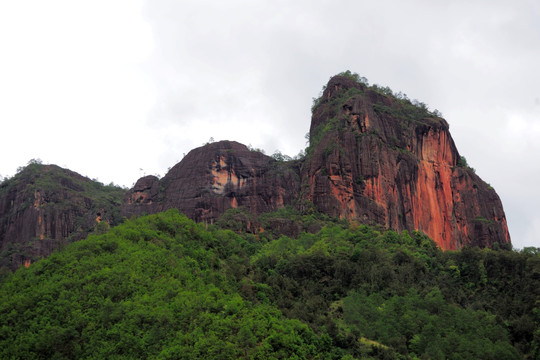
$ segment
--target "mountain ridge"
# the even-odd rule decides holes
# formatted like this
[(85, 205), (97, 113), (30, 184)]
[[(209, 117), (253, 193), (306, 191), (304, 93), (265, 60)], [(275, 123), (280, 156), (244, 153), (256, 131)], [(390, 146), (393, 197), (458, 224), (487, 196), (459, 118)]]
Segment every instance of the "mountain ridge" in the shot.
[(54, 165), (44, 165), (38, 162), (31, 162), (12, 178), (0, 183), (0, 267), (15, 269), (22, 265), (28, 266), (37, 259), (48, 256), (55, 250), (69, 243), (86, 237), (90, 232), (120, 223), (119, 209), (125, 190), (112, 186), (107, 186), (87, 178), (73, 171)]
[[(466, 246), (489, 247), (511, 243), (501, 201), (495, 191), (469, 168), (453, 142), (447, 121), (436, 111), (430, 112), (425, 104), (410, 100), (402, 94), (395, 94), (388, 88), (368, 85), (366, 80), (348, 72), (331, 77), (319, 98), (314, 100), (308, 145), (302, 158), (290, 160), (282, 156), (271, 157), (237, 142), (226, 140), (207, 144), (192, 150), (161, 179), (151, 175), (140, 178), (129, 191), (117, 189), (114, 196), (107, 195), (107, 188), (68, 170), (41, 164), (43, 173), (30, 177), (17, 175), (1, 183), (0, 190), (0, 249), (5, 266), (15, 268), (48, 254), (66, 242), (79, 239), (98, 228), (119, 223), (121, 218), (160, 212), (175, 207), (192, 219), (209, 224), (218, 220), (227, 210), (240, 208), (257, 215), (290, 206), (302, 212), (317, 211), (330, 216), (365, 224), (374, 224), (398, 231), (423, 231), (443, 249), (456, 249)], [(255, 233), (266, 230), (256, 223), (249, 222), (250, 231)], [(38, 171), (37, 164), (29, 164), (28, 171)]]
[[(246, 206), (248, 210), (258, 214), (289, 205), (302, 210), (311, 206), (316, 210), (328, 215), (369, 224), (377, 224), (397, 230), (419, 230), (425, 232), (443, 249), (456, 249), (466, 245), (489, 246), (510, 243), (510, 237), (502, 204), (496, 192), (470, 168), (466, 166), (451, 137), (448, 124), (437, 111), (430, 112), (425, 104), (412, 102), (403, 96), (397, 97), (388, 88), (370, 87), (350, 74), (345, 73), (331, 78), (319, 99), (315, 99), (309, 135), (309, 144), (304, 158), (293, 161), (277, 161), (260, 153), (248, 151), (247, 147), (224, 140), (194, 149), (162, 179), (144, 177), (128, 193), (122, 212), (125, 216), (161, 211), (175, 207), (197, 221), (214, 222), (228, 209)], [(258, 162), (254, 164), (252, 157), (258, 157)], [(279, 174), (272, 173), (279, 166)], [(186, 178), (192, 184), (186, 187)]]

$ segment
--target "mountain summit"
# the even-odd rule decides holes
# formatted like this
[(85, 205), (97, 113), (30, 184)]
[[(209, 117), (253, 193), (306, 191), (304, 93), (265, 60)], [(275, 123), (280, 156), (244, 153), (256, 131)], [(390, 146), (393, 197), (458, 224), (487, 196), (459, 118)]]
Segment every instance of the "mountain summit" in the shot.
[(27, 266), (35, 260), (48, 256), (55, 250), (66, 245), (67, 243), (85, 238), (89, 233), (100, 229), (105, 230), (111, 225), (120, 223), (119, 210), (125, 191), (115, 186), (107, 186), (55, 165), (43, 165), (38, 162), (31, 162), (11, 179), (0, 183), (0, 270), (5, 267), (15, 269), (23, 265)]
[[(62, 245), (119, 222), (122, 217), (154, 213), (176, 207), (193, 220), (208, 223), (218, 220), (228, 209), (241, 208), (256, 215), (291, 206), (304, 213), (313, 211), (359, 223), (377, 225), (396, 230), (418, 230), (428, 235), (443, 249), (458, 249), (467, 245), (484, 247), (511, 242), (501, 201), (492, 187), (479, 178), (458, 152), (450, 134), (448, 124), (437, 111), (432, 112), (423, 104), (394, 93), (388, 88), (369, 86), (364, 79), (347, 72), (331, 78), (320, 97), (314, 101), (308, 146), (302, 158), (292, 160), (278, 154), (269, 156), (233, 141), (214, 142), (192, 150), (161, 179), (153, 176), (142, 177), (128, 193), (113, 186), (107, 186), (56, 166), (31, 163), (14, 177), (0, 183), (0, 267), (16, 268), (49, 254)], [(260, 225), (247, 220), (251, 232), (265, 231)], [(276, 224), (288, 228), (295, 228), (294, 224)]]
[(460, 155), (451, 137), (448, 124), (437, 111), (431, 113), (425, 104), (409, 100), (406, 96), (392, 93), (391, 89), (370, 86), (356, 75), (348, 72), (330, 78), (320, 98), (314, 101), (312, 120), (309, 134), (310, 144), (303, 159), (284, 161), (251, 150), (239, 143), (228, 141), (212, 143), (193, 150), (161, 180), (154, 177), (143, 177), (126, 196), (122, 212), (126, 216), (159, 212), (171, 208), (177, 208), (192, 219), (211, 223), (216, 220), (228, 209), (242, 207), (255, 214), (276, 210), (289, 205), (304, 211), (308, 206), (326, 214), (362, 223), (376, 224), (397, 230), (418, 230), (427, 234), (443, 249), (457, 249), (466, 245), (477, 246), (510, 243), (510, 238), (501, 201), (492, 187), (477, 176)]

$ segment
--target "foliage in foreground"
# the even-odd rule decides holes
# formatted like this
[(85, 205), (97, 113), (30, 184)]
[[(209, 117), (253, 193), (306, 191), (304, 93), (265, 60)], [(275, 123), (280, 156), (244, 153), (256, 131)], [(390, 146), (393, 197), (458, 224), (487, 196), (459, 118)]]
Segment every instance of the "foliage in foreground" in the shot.
[(71, 245), (65, 251), (57, 253), (27, 269), (22, 269), (4, 283), (1, 290), (0, 357), (41, 358), (132, 358), (191, 359), (196, 358), (229, 359), (243, 356), (251, 358), (305, 358), (322, 352), (330, 339), (317, 335), (300, 321), (284, 319), (277, 309), (268, 304), (254, 304), (243, 300), (237, 292), (235, 278), (227, 276), (227, 268), (241, 258), (247, 259), (244, 241), (230, 231), (208, 231), (172, 210), (166, 213), (129, 221), (106, 234), (89, 238)]
[(355, 358), (512, 359), (537, 357), (540, 343), (539, 320), (540, 258), (535, 251), (519, 253), (506, 250), (465, 249), (458, 252), (442, 252), (426, 237), (418, 233), (379, 231), (373, 228), (342, 223), (329, 223), (316, 234), (302, 232), (295, 240), (285, 236), (263, 237), (196, 224), (174, 210), (130, 220), (102, 235), (93, 235), (25, 269), (21, 269), (0, 284), (0, 357), (28, 359), (79, 358), (235, 359), (351, 359)]

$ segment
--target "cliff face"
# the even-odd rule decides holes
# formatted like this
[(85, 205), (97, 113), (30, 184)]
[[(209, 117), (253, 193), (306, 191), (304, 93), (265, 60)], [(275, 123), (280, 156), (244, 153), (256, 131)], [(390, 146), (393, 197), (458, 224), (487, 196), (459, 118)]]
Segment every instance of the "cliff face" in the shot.
[(317, 208), (325, 213), (363, 222), (379, 224), (398, 230), (420, 230), (427, 234), (444, 249), (456, 249), (466, 245), (491, 246), (494, 242), (509, 243), (510, 239), (501, 202), (494, 190), (477, 176), (472, 169), (462, 165), (462, 160), (450, 135), (447, 122), (431, 113), (422, 105), (413, 105), (407, 100), (384, 94), (385, 90), (369, 88), (346, 77), (337, 76), (331, 79), (314, 111), (310, 135), (312, 142), (308, 151), (308, 158), (302, 170), (302, 177), (308, 185), (308, 190), (303, 196), (314, 203)]
[(258, 152), (249, 151), (245, 146), (235, 142), (225, 141), (207, 145), (192, 151), (161, 180), (154, 177), (143, 177), (128, 193), (121, 213), (127, 216), (158, 212), (174, 207), (196, 221), (213, 222), (228, 209), (243, 206), (255, 214), (272, 211), (290, 204), (302, 209), (309, 203), (322, 213), (364, 223), (377, 224), (397, 230), (419, 230), (427, 234), (444, 249), (456, 249), (466, 245), (490, 246), (494, 243), (509, 243), (510, 239), (501, 202), (494, 190), (463, 163), (449, 132), (448, 122), (428, 111), (424, 104), (413, 104), (408, 99), (394, 96), (389, 89), (369, 87), (346, 76), (335, 76), (329, 82), (313, 110), (310, 132), (310, 144), (302, 161), (279, 162)]
[(299, 168), (295, 164), (279, 162), (257, 151), (251, 151), (244, 145), (231, 141), (220, 141), (192, 150), (160, 180), (152, 176), (141, 178), (126, 195), (122, 213), (127, 216), (158, 212), (171, 208), (177, 208), (189, 217), (197, 221), (212, 223), (227, 210), (233, 208), (244, 207), (257, 214), (276, 210), (290, 204), (297, 198), (300, 183), (299, 178)]
[(51, 165), (30, 164), (13, 178), (3, 182), (0, 187), (0, 266), (15, 269), (22, 265), (27, 265), (41, 257), (45, 257), (61, 246), (71, 241), (78, 240), (95, 230), (99, 223), (115, 224), (119, 222), (119, 208), (124, 190), (112, 187), (106, 187), (90, 180), (74, 172)]
[[(376, 224), (397, 230), (419, 230), (427, 234), (444, 249), (457, 249), (466, 245), (490, 246), (497, 242), (501, 244), (510, 242), (505, 216), (500, 199), (492, 188), (467, 167), (452, 140), (447, 122), (427, 109), (423, 104), (413, 104), (406, 98), (393, 95), (388, 88), (369, 87), (348, 76), (334, 76), (314, 106), (310, 134), (310, 145), (303, 160), (279, 161), (232, 141), (215, 142), (193, 150), (161, 179), (151, 176), (139, 179), (133, 188), (126, 193), (120, 189), (101, 185), (68, 170), (49, 165), (32, 164), (13, 178), (0, 184), (0, 266), (17, 267), (49, 254), (63, 244), (83, 237), (95, 230), (100, 222), (116, 224), (120, 217), (147, 214), (177, 208), (195, 221), (213, 223), (229, 209), (243, 207), (253, 214), (261, 214), (291, 205), (301, 210), (316, 209), (325, 214), (363, 223)], [(292, 233), (300, 231), (290, 221), (268, 226)], [(246, 227), (255, 232), (260, 230), (259, 224), (251, 223)]]

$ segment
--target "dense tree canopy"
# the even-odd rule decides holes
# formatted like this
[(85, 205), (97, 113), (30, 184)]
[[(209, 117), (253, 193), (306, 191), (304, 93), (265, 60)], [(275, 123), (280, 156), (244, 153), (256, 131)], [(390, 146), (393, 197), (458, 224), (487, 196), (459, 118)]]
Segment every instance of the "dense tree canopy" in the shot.
[(499, 359), (538, 358), (540, 342), (540, 255), (534, 248), (522, 252), (469, 248), (454, 252), (441, 252), (430, 239), (419, 233), (385, 231), (371, 227), (292, 213), (287, 209), (273, 214), (265, 214), (260, 220), (264, 225), (279, 217), (293, 217), (300, 229), (321, 228), (315, 233), (302, 231), (294, 239), (270, 230), (258, 235), (242, 231), (241, 223), (234, 225), (236, 232), (194, 223), (174, 210), (129, 220), (103, 234), (95, 234), (5, 278), (0, 285), (0, 357), (28, 359), (100, 358), (217, 359), (352, 359), (356, 358)]

